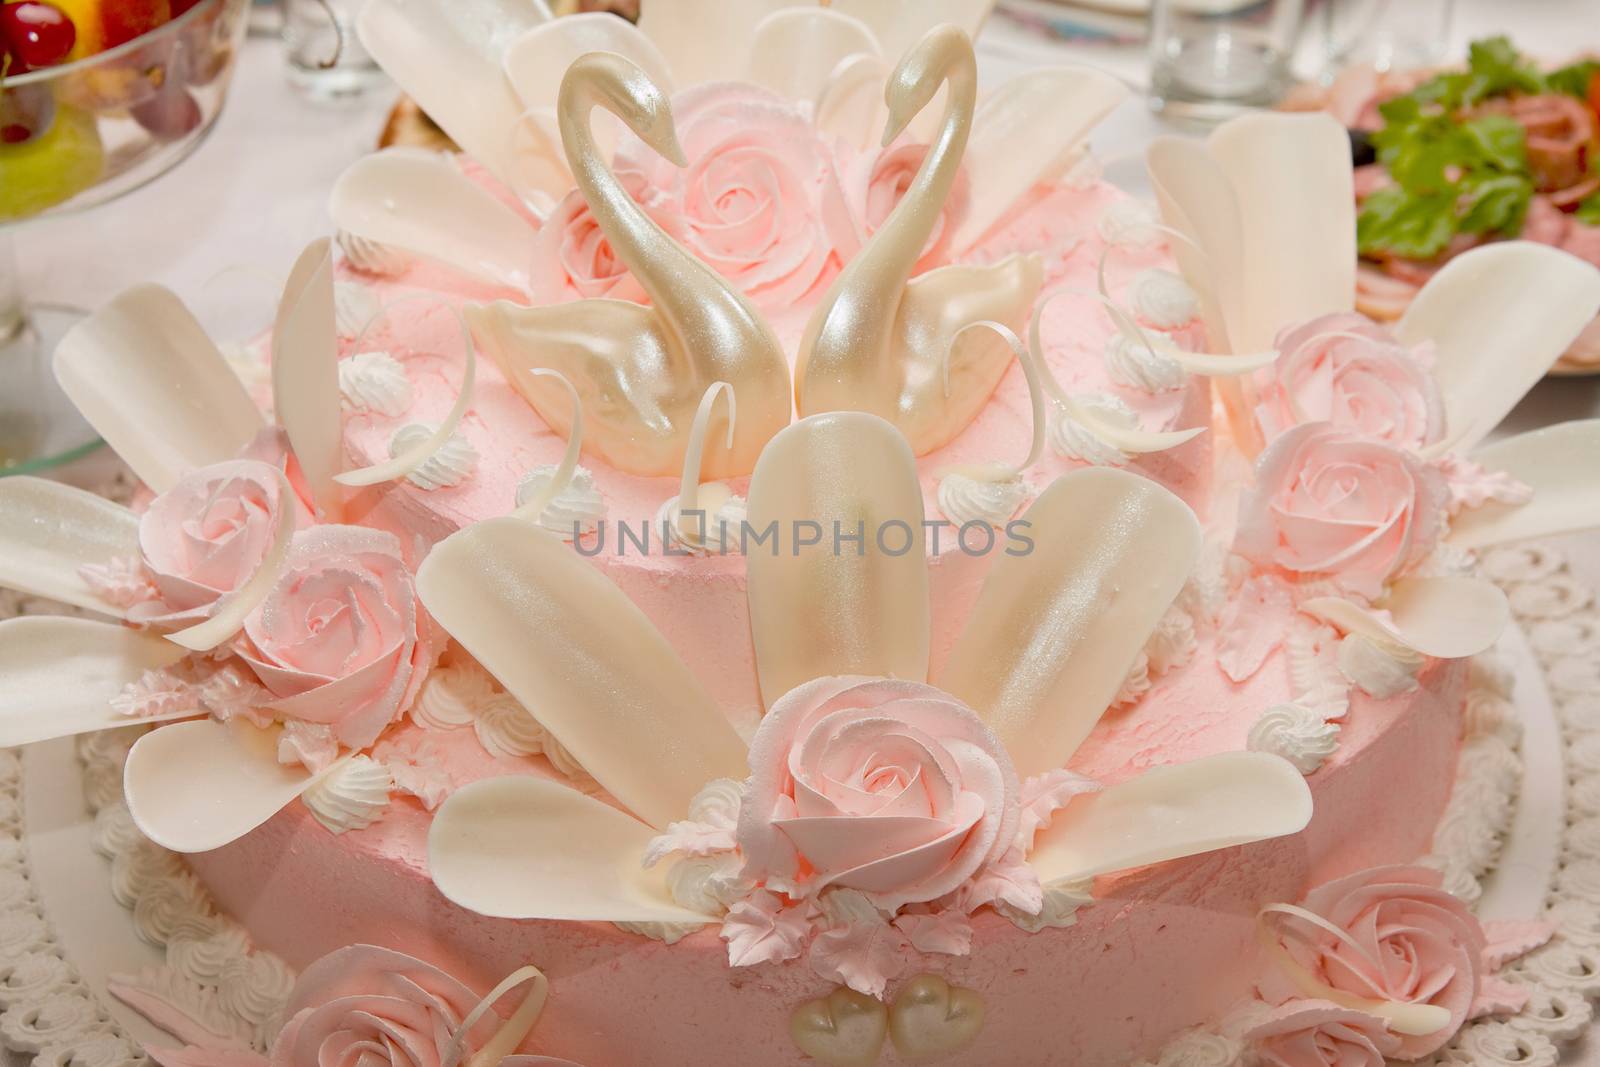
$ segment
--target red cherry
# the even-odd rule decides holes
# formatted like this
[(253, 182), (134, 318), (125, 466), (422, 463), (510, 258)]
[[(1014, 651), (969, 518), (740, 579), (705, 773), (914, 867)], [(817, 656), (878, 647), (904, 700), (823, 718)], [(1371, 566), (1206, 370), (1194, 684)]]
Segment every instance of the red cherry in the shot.
[(76, 31), (73, 22), (61, 9), (42, 0), (22, 0), (0, 7), (0, 32), (16, 61), (25, 68), (34, 69), (53, 65), (65, 60), (76, 42)]

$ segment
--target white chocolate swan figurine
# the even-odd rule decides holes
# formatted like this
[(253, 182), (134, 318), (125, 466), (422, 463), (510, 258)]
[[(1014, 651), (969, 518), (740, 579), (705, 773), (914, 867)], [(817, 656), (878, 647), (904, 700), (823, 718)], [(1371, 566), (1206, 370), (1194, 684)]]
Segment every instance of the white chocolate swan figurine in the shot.
[(635, 64), (614, 53), (589, 53), (572, 64), (562, 82), (558, 104), (559, 125), (567, 158), (578, 186), (609, 243), (651, 297), (651, 307), (613, 299), (593, 299), (533, 309), (503, 301), (466, 308), (477, 343), (497, 361), (511, 382), (557, 433), (568, 433), (573, 404), (558, 380), (530, 373), (537, 367), (557, 369), (577, 386), (589, 424), (584, 448), (619, 470), (641, 475), (676, 475), (681, 469), (696, 410), (708, 386), (725, 380), (737, 397), (739, 417), (732, 447), (707, 458), (707, 477), (727, 478), (749, 473), (765, 442), (791, 420), (791, 388), (788, 364), (778, 340), (760, 314), (728, 282), (667, 235), (630, 197), (606, 164), (590, 130), (589, 112), (598, 105), (618, 115), (642, 140), (674, 163), (685, 165), (666, 97)]
[[(995, 320), (1019, 330), (1042, 281), (1042, 264), (1036, 256), (1013, 256), (991, 266), (945, 266), (911, 278), (956, 179), (971, 127), (976, 95), (976, 66), (970, 37), (951, 25), (930, 30), (895, 68), (884, 93), (890, 115), (884, 143), (892, 141), (945, 84), (949, 102), (938, 135), (902, 200), (860, 253), (849, 262), (812, 315), (800, 345), (796, 367), (796, 400), (801, 416), (832, 410), (864, 410), (889, 420), (908, 437), (916, 454), (926, 454), (954, 438), (978, 413), (1006, 371), (1014, 354), (999, 337), (988, 331), (971, 331), (950, 344), (960, 330), (975, 321)], [(944, 377), (948, 353), (949, 388)]]

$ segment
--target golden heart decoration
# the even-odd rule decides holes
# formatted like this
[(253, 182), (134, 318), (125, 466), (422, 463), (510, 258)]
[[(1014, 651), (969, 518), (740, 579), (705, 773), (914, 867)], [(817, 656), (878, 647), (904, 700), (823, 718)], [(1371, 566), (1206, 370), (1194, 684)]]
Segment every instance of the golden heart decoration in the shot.
[(803, 1053), (830, 1067), (873, 1067), (888, 1036), (901, 1058), (914, 1063), (943, 1057), (964, 1048), (976, 1039), (984, 1024), (985, 1012), (981, 995), (970, 989), (951, 986), (939, 975), (922, 974), (906, 982), (889, 1009), (880, 1001), (841, 986), (825, 997), (803, 1003), (791, 1016), (791, 1036)]

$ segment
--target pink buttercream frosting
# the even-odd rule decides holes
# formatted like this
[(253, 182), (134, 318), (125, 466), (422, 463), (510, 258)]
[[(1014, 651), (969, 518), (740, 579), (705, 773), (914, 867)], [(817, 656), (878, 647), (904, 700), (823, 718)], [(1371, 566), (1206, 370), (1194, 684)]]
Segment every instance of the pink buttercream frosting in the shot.
[(1343, 591), (1370, 598), (1379, 596), (1384, 585), (1430, 554), (1441, 534), (1448, 495), (1442, 476), (1412, 453), (1324, 422), (1299, 425), (1281, 435), (1268, 446), (1257, 463), (1254, 487), (1242, 497), (1235, 550), (1261, 567), (1280, 569), (1298, 577), (1329, 579)]
[(247, 619), (239, 652), (274, 698), (269, 706), (279, 717), (327, 727), (338, 743), (352, 749), (366, 749), (410, 704), (432, 662), (435, 644), (395, 536), (361, 527), (330, 525), (300, 531), (291, 543), (288, 560), (264, 601)]
[(1443, 401), (1428, 368), (1432, 351), (1404, 347), (1385, 329), (1359, 313), (1337, 313), (1323, 316), (1282, 332), (1275, 341), (1280, 359), (1259, 374), (1260, 396), (1257, 417), (1263, 435), (1269, 441), (1295, 425), (1325, 420), (1340, 428), (1402, 448), (1416, 450), (1439, 441), (1445, 432)]
[(996, 736), (971, 710), (938, 689), (921, 683), (866, 678), (823, 678), (804, 684), (774, 703), (759, 727), (750, 749), (751, 776), (745, 785), (737, 834), (748, 877), (795, 896), (809, 896), (831, 886), (860, 890), (886, 911), (950, 893), (1012, 844), (1018, 819), (1019, 783), (1010, 759)]

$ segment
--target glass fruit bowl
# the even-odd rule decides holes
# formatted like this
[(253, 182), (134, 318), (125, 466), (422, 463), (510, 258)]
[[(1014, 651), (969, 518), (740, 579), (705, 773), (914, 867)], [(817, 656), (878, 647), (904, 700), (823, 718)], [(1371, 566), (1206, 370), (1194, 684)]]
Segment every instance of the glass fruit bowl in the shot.
[[(52, 217), (104, 204), (161, 176), (193, 152), (210, 132), (221, 110), (248, 20), (249, 0), (199, 0), (178, 15), (111, 48), (68, 63), (0, 77), (0, 475), (36, 471), (83, 456), (99, 442), (56, 387), (49, 360), (58, 340), (84, 313), (65, 307), (24, 303), (12, 236), (20, 225), (47, 225)], [(76, 0), (57, 6), (78, 11), (94, 24), (77, 26), (77, 39), (104, 32), (125, 36), (142, 16), (154, 22), (183, 6), (181, 0)]]

